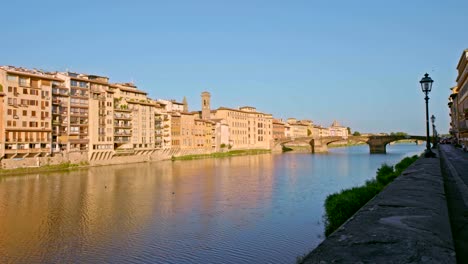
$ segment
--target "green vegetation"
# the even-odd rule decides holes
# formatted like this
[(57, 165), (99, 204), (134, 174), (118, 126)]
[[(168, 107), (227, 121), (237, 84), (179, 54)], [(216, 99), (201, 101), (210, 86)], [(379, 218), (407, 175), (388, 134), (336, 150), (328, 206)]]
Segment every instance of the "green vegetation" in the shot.
[(294, 149), (285, 146), (283, 144), (282, 148), (282, 152), (294, 151), (292, 150)]
[(349, 127), (347, 127), (348, 135), (351, 135), (352, 133), (351, 128)]
[(351, 135), (356, 136), (361, 136), (361, 133), (357, 131), (356, 131)]
[(195, 159), (214, 158), (219, 158), (235, 156), (249, 155), (253, 155), (269, 153), (271, 152), (270, 150), (262, 149), (253, 149), (249, 150), (234, 150), (226, 152), (217, 152), (209, 154), (200, 154), (190, 155), (180, 156), (178, 157), (172, 156), (171, 160), (191, 160)]
[(376, 178), (365, 182), (365, 185), (348, 189), (329, 195), (325, 201), (325, 214), (324, 218), (325, 226), (325, 235), (328, 236), (338, 228), (360, 209), (363, 206), (397, 177), (409, 166), (418, 159), (417, 155), (411, 157), (407, 157), (400, 161), (395, 167), (384, 164), (377, 170)]
[(353, 146), (364, 145), (367, 143), (363, 142), (359, 142), (349, 141), (351, 142), (343, 143), (344, 144), (338, 143), (338, 144), (336, 143), (332, 143), (328, 145), (328, 148), (332, 148), (345, 147)]
[(81, 162), (78, 164), (76, 164), (68, 162), (58, 164), (54, 165), (46, 165), (38, 167), (27, 167), (12, 169), (0, 169), (0, 176), (5, 176), (21, 174), (38, 173), (49, 172), (53, 171), (68, 170), (77, 168), (89, 165), (88, 162)]
[(0, 92), (3, 92), (3, 87), (1, 83), (0, 86)]
[(407, 136), (408, 134), (404, 132), (392, 132), (391, 131), (390, 136)]

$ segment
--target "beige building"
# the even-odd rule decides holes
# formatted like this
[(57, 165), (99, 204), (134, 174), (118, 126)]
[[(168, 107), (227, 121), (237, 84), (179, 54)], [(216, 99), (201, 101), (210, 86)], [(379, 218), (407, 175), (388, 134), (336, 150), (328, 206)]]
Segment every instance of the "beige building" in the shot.
[(448, 106), (450, 109), (450, 113), (449, 113), (451, 120), (450, 125), (450, 129), (449, 131), (452, 136), (456, 139), (460, 138), (459, 131), (460, 117), (458, 108), (459, 104), (458, 99), (458, 93), (459, 91), (458, 86), (456, 86), (451, 88), (451, 93), (448, 99)]
[[(60, 104), (53, 105), (54, 130), (57, 134), (57, 143), (61, 150), (65, 149), (70, 152), (76, 151), (87, 152), (90, 160), (111, 158), (113, 151), (113, 144), (114, 140), (113, 135), (113, 92), (109, 86), (109, 78), (103, 76), (91, 75), (69, 72), (56, 73), (56, 77), (63, 81), (63, 85), (55, 86), (53, 96), (60, 99)], [(68, 103), (64, 93), (68, 93)], [(64, 105), (65, 101), (69, 105)]]
[(298, 138), (311, 136), (311, 133), (309, 128), (310, 126), (309, 124), (299, 121), (295, 118), (289, 118), (288, 117), (287, 122), (290, 128), (289, 134), (291, 138)]
[[(132, 83), (122, 83), (120, 84), (113, 84), (112, 88), (115, 93), (114, 98), (116, 115), (114, 117), (114, 123), (116, 127), (114, 133), (114, 138), (121, 138), (129, 141), (130, 142), (115, 143), (115, 149), (124, 151), (133, 150), (135, 154), (147, 154), (155, 149), (156, 147), (155, 118), (160, 106), (148, 97), (146, 92), (140, 90)], [(128, 116), (132, 118), (129, 120), (125, 118)], [(128, 132), (132, 133), (130, 137), (128, 137)]]
[[(202, 110), (200, 114), (201, 119), (206, 120), (215, 120), (219, 123), (221, 119), (226, 122), (214, 126), (222, 129), (218, 132), (214, 131), (214, 139), (215, 145), (214, 149), (220, 149), (222, 142), (218, 147), (216, 144), (223, 141), (223, 139), (216, 138), (216, 136), (226, 136), (227, 132), (229, 133), (229, 148), (236, 149), (253, 149), (257, 148), (264, 149), (269, 149), (271, 146), (273, 138), (273, 118), (271, 114), (259, 112), (254, 107), (246, 106), (236, 109), (224, 107), (221, 107), (215, 110), (211, 110), (211, 96), (209, 92), (203, 92), (201, 96), (202, 102)], [(228, 130), (222, 127), (226, 125), (230, 128)]]
[(273, 119), (272, 123), (273, 125), (273, 139), (276, 140), (282, 139), (286, 137), (286, 125), (282, 120), (278, 119)]
[(457, 114), (455, 119), (459, 119), (453, 121), (457, 123), (455, 126), (457, 130), (459, 138), (458, 139), (460, 143), (467, 147), (468, 147), (468, 49), (463, 51), (457, 66), (458, 75), (456, 80), (457, 84), (457, 94), (455, 98), (457, 105), (455, 109)]
[(229, 144), (234, 149), (253, 149), (258, 148), (269, 149), (273, 138), (272, 132), (273, 128), (272, 119), (273, 121), (272, 115), (259, 112), (253, 107), (242, 107), (238, 109), (221, 107), (212, 112), (212, 116), (216, 119), (225, 119), (230, 129), (230, 135)]
[(56, 78), (52, 75), (41, 71), (31, 70), (9, 66), (0, 66), (0, 95), (1, 99), (0, 110), (1, 120), (0, 125), (1, 157), (9, 159), (12, 158), (21, 158), (45, 156), (50, 155), (52, 150), (52, 120), (51, 113), (52, 99), (51, 95), (53, 82), (59, 83), (62, 81)]
[(335, 120), (329, 128), (328, 127), (329, 132), (329, 136), (335, 136), (339, 137), (348, 138), (348, 130), (346, 127), (342, 126)]

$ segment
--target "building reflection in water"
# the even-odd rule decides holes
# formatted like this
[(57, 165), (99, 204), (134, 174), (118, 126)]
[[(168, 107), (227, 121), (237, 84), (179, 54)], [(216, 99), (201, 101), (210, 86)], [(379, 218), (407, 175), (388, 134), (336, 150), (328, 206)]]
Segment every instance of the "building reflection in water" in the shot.
[[(168, 240), (159, 249), (155, 249), (162, 257), (182, 240), (210, 238), (232, 225), (240, 227), (254, 223), (248, 211), (269, 203), (273, 186), (273, 159), (271, 155), (260, 155), (233, 158), (151, 163), (96, 167), (66, 172), (7, 177), (0, 180), (0, 254), (7, 261), (54, 261), (95, 260), (125, 252), (138, 252), (141, 244), (152, 244), (155, 239)], [(158, 238), (146, 234), (158, 234)], [(125, 243), (113, 243), (116, 241), (125, 241)]]

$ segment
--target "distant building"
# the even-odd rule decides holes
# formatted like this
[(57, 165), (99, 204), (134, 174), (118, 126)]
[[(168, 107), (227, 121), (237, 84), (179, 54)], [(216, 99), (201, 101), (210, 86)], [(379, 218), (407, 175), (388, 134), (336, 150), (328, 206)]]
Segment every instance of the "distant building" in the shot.
[(289, 133), (288, 133), (291, 138), (298, 138), (310, 136), (311, 132), (309, 134), (310, 128), (309, 130), (309, 125), (308, 123), (304, 123), (300, 121), (299, 121), (295, 118), (288, 118), (287, 121), (287, 123), (289, 127)]
[(201, 96), (202, 104), (201, 119), (215, 122), (214, 143), (219, 145), (215, 145), (213, 149), (219, 149), (220, 145), (224, 144), (227, 133), (229, 136), (228, 146), (233, 149), (253, 149), (258, 148), (263, 149), (267, 149), (271, 148), (273, 137), (273, 118), (271, 114), (258, 112), (255, 107), (245, 106), (238, 109), (223, 107), (211, 111), (210, 92), (203, 92)]
[(273, 119), (272, 123), (273, 125), (273, 139), (275, 140), (282, 139), (286, 137), (286, 125), (282, 120), (278, 119)]
[(328, 127), (329, 132), (329, 136), (335, 136), (339, 137), (348, 138), (348, 131), (347, 127), (342, 126), (335, 120), (329, 128)]

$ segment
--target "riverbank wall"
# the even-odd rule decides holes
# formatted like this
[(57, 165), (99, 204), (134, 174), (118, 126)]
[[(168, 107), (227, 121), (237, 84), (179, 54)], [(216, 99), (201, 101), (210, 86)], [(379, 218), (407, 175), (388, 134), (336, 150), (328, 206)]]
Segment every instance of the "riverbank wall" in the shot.
[(1, 159), (1, 169), (13, 169), (45, 166), (52, 165), (58, 165), (63, 163), (84, 164), (91, 166), (114, 165), (130, 163), (135, 163), (157, 161), (166, 160), (170, 159), (174, 156), (197, 155), (208, 154), (215, 153), (212, 151), (208, 151), (201, 149), (179, 149), (175, 148), (175, 149), (156, 150), (128, 155), (120, 153), (106, 152), (102, 152), (102, 155), (93, 155), (89, 156), (87, 152), (56, 153), (52, 156), (46, 157), (24, 158), (18, 159)]
[(329, 236), (315, 249), (302, 259), (302, 263), (423, 263), (456, 263), (455, 249), (453, 241), (444, 186), (444, 179), (441, 171), (439, 158), (420, 158), (346, 222), (336, 231)]

